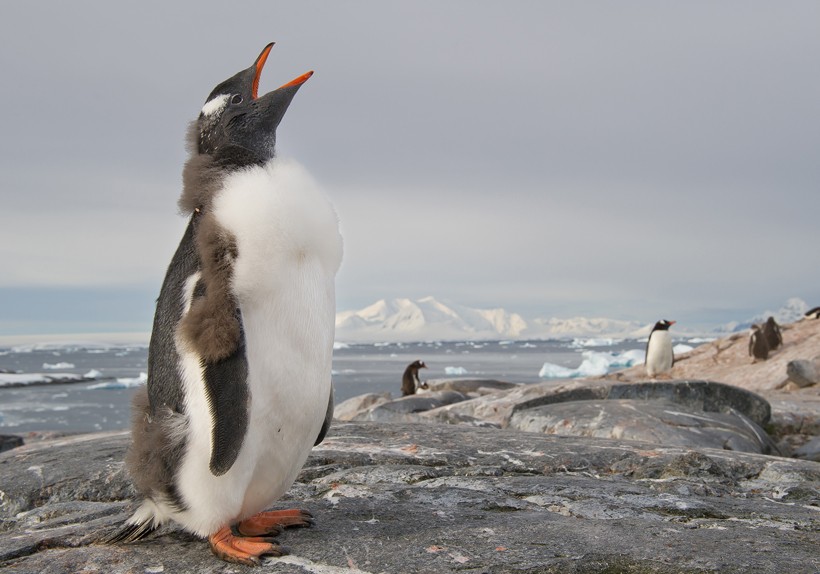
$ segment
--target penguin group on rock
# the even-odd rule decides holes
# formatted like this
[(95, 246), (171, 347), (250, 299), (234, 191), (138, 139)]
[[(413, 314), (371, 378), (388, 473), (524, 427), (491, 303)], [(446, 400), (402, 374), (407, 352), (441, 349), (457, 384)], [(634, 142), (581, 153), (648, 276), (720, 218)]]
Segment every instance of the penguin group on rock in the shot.
[(668, 330), (676, 322), (664, 319), (657, 322), (650, 333), (647, 344), (645, 358), (645, 368), (648, 375), (652, 377), (666, 373), (674, 366), (674, 355), (671, 335)]
[(401, 388), (403, 396), (415, 395), (418, 389), (428, 389), (426, 383), (420, 382), (418, 372), (421, 368), (427, 368), (426, 364), (421, 360), (417, 360), (407, 366), (402, 377), (402, 384)]
[(783, 340), (780, 328), (774, 317), (770, 316), (764, 324), (760, 325), (756, 324), (751, 327), (749, 342), (749, 355), (753, 357), (753, 362), (760, 360), (767, 360), (771, 351), (774, 351), (783, 345)]
[(313, 73), (309, 72), (264, 95), (258, 96), (259, 78), (273, 44), (266, 46), (251, 66), (219, 84), (211, 91), (189, 133), (190, 156), (184, 168), (180, 208), (191, 217), (160, 289), (149, 348), (147, 386), (139, 391), (134, 403), (133, 442), (125, 463), (143, 501), (122, 530), (110, 538), (108, 542), (128, 542), (140, 539), (167, 521), (174, 521), (193, 534), (208, 538), (213, 553), (226, 560), (255, 566), (264, 557), (284, 554), (273, 538), (283, 527), (312, 525), (312, 516), (304, 510), (265, 511), (290, 488), (313, 447), (323, 439), (332, 419), (331, 359), (335, 324), (335, 276), (341, 262), (342, 244), (335, 211), (301, 166), (274, 157), (275, 131), (299, 88)]

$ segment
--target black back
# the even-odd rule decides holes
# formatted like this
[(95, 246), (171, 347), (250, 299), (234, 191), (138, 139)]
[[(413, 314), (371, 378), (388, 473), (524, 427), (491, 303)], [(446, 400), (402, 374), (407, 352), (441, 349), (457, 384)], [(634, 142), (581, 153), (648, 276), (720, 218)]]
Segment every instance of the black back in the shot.
[[(195, 212), (190, 221), (166, 274), (157, 304), (148, 356), (148, 391), (151, 415), (155, 417), (159, 409), (166, 407), (177, 413), (185, 413), (184, 390), (179, 366), (181, 358), (176, 348), (175, 335), (184, 313), (184, 295), (185, 284), (189, 277), (200, 269), (201, 263), (195, 244), (195, 239), (200, 213)], [(236, 460), (247, 430), (249, 393), (247, 385), (247, 362), (244, 335), (234, 353), (222, 360), (203, 364), (205, 391), (208, 399), (212, 421), (212, 450), (210, 464), (211, 473), (218, 476), (228, 471)], [(194, 297), (205, 296), (204, 286), (200, 281), (194, 291)]]
[(159, 409), (166, 407), (177, 413), (184, 413), (184, 393), (179, 369), (180, 357), (176, 350), (175, 337), (176, 329), (183, 315), (184, 307), (183, 294), (186, 280), (200, 268), (200, 261), (195, 245), (194, 237), (199, 215), (195, 213), (191, 218), (185, 232), (169, 266), (158, 297), (148, 355), (148, 380), (147, 384), (151, 415), (155, 417)]

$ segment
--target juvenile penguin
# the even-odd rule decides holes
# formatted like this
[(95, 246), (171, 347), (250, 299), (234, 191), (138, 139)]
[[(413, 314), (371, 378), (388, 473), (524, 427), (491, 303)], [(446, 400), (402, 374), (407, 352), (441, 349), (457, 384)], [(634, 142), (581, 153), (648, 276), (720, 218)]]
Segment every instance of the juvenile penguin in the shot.
[(193, 534), (208, 538), (213, 553), (227, 561), (256, 565), (262, 556), (284, 554), (273, 538), (283, 527), (312, 525), (310, 513), (300, 510), (264, 511), (290, 488), (313, 446), (323, 440), (332, 416), (331, 360), (335, 314), (335, 275), (341, 262), (342, 246), (337, 217), (329, 202), (300, 165), (274, 157), (275, 131), (299, 87), (313, 74), (309, 72), (264, 95), (257, 96), (260, 75), (273, 44), (267, 45), (252, 65), (214, 87), (188, 133), (190, 157), (184, 168), (180, 209), (191, 217), (167, 273), (158, 298), (149, 350), (147, 387), (134, 399), (133, 444), (125, 461), (143, 502), (112, 542), (137, 540), (171, 519)]
[(753, 357), (753, 361), (754, 363), (757, 359), (764, 360), (768, 359), (769, 351), (769, 347), (766, 336), (760, 326), (755, 324), (751, 328), (749, 343), (749, 355)]
[(422, 385), (419, 380), (418, 371), (422, 368), (427, 368), (426, 364), (421, 360), (417, 360), (407, 366), (402, 377), (402, 396), (406, 396), (415, 394), (418, 387)]
[(770, 351), (775, 350), (783, 344), (782, 334), (779, 326), (774, 318), (771, 315), (763, 326), (763, 330)]
[(647, 373), (650, 377), (665, 373), (671, 369), (674, 363), (674, 356), (671, 336), (668, 329), (676, 322), (663, 319), (657, 322), (654, 326), (649, 336), (646, 349), (645, 362), (645, 366)]

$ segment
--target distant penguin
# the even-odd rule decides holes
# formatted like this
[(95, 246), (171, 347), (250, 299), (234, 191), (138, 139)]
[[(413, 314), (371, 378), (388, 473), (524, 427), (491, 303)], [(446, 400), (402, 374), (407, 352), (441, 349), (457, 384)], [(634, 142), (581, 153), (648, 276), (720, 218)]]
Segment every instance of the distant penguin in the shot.
[(774, 318), (771, 315), (763, 326), (763, 331), (766, 338), (769, 350), (772, 351), (782, 346), (783, 342), (781, 331), (779, 326)]
[(820, 318), (820, 306), (811, 309), (807, 311), (804, 315), (805, 318), (813, 319), (817, 319)]
[(753, 358), (753, 362), (758, 359), (763, 360), (767, 360), (769, 353), (769, 347), (766, 336), (762, 328), (758, 325), (752, 325), (751, 330), (749, 344), (749, 353)]
[(647, 374), (651, 377), (664, 373), (670, 370), (674, 363), (674, 356), (671, 336), (668, 329), (677, 322), (664, 319), (656, 322), (649, 336), (646, 349), (645, 366)]
[(131, 447), (125, 463), (143, 501), (124, 529), (110, 538), (109, 542), (136, 541), (171, 519), (197, 536), (207, 537), (214, 553), (224, 560), (255, 566), (262, 556), (279, 556), (285, 552), (272, 538), (284, 527), (312, 525), (311, 514), (300, 509), (262, 512), (289, 490), (314, 445), (322, 440), (329, 427), (333, 410), (331, 371), (335, 313), (334, 280), (341, 261), (342, 245), (335, 211), (301, 166), (274, 157), (275, 131), (295, 94), (313, 72), (303, 75), (260, 97), (257, 93), (261, 72), (273, 44), (268, 44), (250, 67), (215, 86), (190, 129), (189, 157), (184, 169), (180, 207), (191, 219), (169, 267), (158, 298), (149, 350), (147, 385), (135, 397)]
[(423, 368), (427, 368), (426, 364), (421, 360), (417, 360), (407, 366), (402, 377), (402, 396), (407, 396), (415, 394), (418, 387), (422, 384), (419, 380), (418, 371)]

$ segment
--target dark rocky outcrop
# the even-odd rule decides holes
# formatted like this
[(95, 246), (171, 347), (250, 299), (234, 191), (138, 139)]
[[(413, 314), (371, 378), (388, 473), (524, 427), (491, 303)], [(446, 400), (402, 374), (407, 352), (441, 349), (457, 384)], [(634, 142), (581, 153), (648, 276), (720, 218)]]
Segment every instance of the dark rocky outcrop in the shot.
[[(820, 570), (817, 542), (820, 525), (820, 463), (707, 448), (686, 448), (620, 440), (571, 437), (428, 423), (335, 423), (328, 438), (314, 452), (281, 507), (300, 506), (314, 513), (317, 523), (312, 529), (286, 531), (279, 539), (294, 554), (270, 561), (257, 571), (291, 573), (463, 572), (488, 573), (776, 573), (808, 573)], [(107, 572), (112, 574), (190, 572), (204, 573), (251, 572), (255, 569), (222, 563), (212, 556), (205, 543), (169, 525), (139, 544), (115, 546), (94, 545), (94, 539), (113, 530), (134, 508), (131, 488), (122, 463), (129, 435), (123, 432), (67, 437), (28, 445), (0, 454), (0, 568), (9, 573)]]
[(23, 438), (19, 436), (15, 435), (0, 435), (0, 452), (16, 448), (23, 445)]

